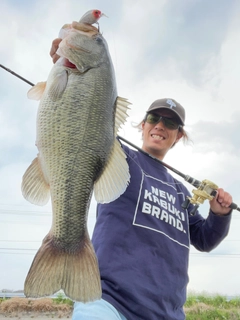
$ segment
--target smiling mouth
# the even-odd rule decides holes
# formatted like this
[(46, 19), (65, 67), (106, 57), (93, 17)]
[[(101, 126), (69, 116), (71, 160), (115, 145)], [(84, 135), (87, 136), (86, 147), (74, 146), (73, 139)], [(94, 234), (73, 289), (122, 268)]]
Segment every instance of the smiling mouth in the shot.
[(151, 137), (157, 140), (164, 140), (165, 138), (161, 136), (152, 134)]

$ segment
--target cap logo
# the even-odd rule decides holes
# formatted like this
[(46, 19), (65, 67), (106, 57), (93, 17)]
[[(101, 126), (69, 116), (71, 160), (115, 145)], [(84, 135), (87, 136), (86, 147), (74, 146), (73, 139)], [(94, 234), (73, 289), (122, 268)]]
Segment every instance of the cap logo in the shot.
[(171, 110), (173, 107), (177, 107), (175, 102), (174, 102), (170, 99), (169, 99), (165, 102), (168, 104), (169, 104)]

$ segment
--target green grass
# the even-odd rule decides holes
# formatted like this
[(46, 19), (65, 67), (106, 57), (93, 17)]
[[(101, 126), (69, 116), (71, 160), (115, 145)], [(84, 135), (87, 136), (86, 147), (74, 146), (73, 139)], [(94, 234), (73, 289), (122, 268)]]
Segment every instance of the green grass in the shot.
[[(184, 308), (186, 315), (186, 320), (240, 320), (240, 297), (229, 300), (225, 296), (219, 295), (210, 295), (206, 293), (200, 294), (194, 294), (189, 294), (186, 302)], [(50, 298), (34, 299), (20, 298), (0, 299), (0, 314), (7, 315), (15, 313), (21, 316), (21, 312), (54, 312), (59, 318), (65, 315), (70, 316), (72, 312), (73, 303), (70, 299), (66, 298), (63, 294), (59, 293), (56, 298), (52, 299)]]
[(60, 293), (58, 293), (56, 298), (53, 299), (53, 302), (57, 304), (66, 304), (72, 306), (73, 306), (74, 302), (70, 299), (65, 297), (64, 294)]
[(240, 320), (240, 297), (229, 300), (225, 296), (217, 295), (212, 296), (207, 294), (189, 294), (186, 302), (184, 308), (186, 315), (186, 320), (227, 320), (225, 319), (234, 320)]

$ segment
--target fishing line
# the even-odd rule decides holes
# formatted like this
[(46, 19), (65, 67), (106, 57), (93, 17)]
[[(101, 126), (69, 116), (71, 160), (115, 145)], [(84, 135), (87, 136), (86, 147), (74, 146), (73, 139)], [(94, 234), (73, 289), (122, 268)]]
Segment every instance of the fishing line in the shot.
[[(127, 156), (129, 158), (134, 162), (136, 166), (138, 166), (142, 173), (149, 176), (153, 176), (151, 174), (144, 170), (138, 162), (128, 153), (123, 149), (124, 152)], [(167, 182), (167, 184), (175, 186), (175, 185), (179, 185), (183, 184), (181, 182), (177, 182), (177, 181), (173, 176), (172, 178), (176, 181), (174, 182)], [(118, 139), (120, 140), (121, 139), (118, 135)]]
[(172, 171), (177, 174), (181, 176), (185, 180), (191, 184), (195, 187), (199, 187), (201, 183), (201, 182), (189, 176), (184, 174), (167, 164), (161, 160), (144, 151), (144, 150), (130, 142), (124, 138), (118, 135), (117, 138), (128, 144), (130, 146), (144, 154)]
[[(186, 181), (198, 189), (191, 191), (195, 194), (192, 198), (188, 197), (182, 206), (186, 210), (190, 203), (195, 204), (195, 209), (190, 213), (194, 215), (200, 204), (201, 204), (207, 199), (211, 200), (212, 198), (216, 196), (218, 187), (213, 183), (211, 181), (207, 180), (200, 181), (192, 177), (181, 172), (155, 157), (149, 154), (137, 146), (122, 137), (118, 135), (117, 138), (122, 141), (126, 143), (130, 146), (161, 164), (181, 177)], [(34, 86), (34, 84), (16, 73), (11, 70), (0, 64), (0, 67), (29, 84), (29, 85)], [(235, 203), (231, 203), (230, 208), (235, 210), (240, 211), (240, 207)]]
[[(211, 198), (216, 196), (218, 187), (214, 184), (208, 180), (200, 181), (188, 175), (186, 175), (157, 158), (146, 152), (137, 146), (122, 137), (118, 135), (118, 139), (126, 143), (130, 146), (149, 157), (167, 168), (183, 178), (186, 181), (192, 185), (197, 188), (197, 191), (193, 190), (194, 195), (192, 199), (188, 197), (182, 206), (186, 210), (190, 203), (196, 204), (195, 205), (195, 207), (191, 214), (194, 215), (198, 208), (200, 204), (201, 204), (205, 201), (204, 200), (208, 199), (210, 200)], [(237, 204), (231, 202), (230, 208), (236, 210), (240, 211), (240, 206), (239, 208)]]

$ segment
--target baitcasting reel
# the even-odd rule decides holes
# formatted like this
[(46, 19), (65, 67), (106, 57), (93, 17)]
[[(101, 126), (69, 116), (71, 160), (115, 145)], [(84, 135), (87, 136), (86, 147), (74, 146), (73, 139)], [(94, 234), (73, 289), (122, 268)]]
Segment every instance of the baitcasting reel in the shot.
[[(182, 209), (187, 209), (190, 203), (195, 205), (193, 210), (190, 212), (191, 216), (195, 214), (200, 204), (203, 204), (205, 200), (211, 200), (215, 197), (217, 192), (218, 186), (212, 182), (206, 179), (201, 182), (195, 180), (193, 185), (199, 188), (195, 190), (192, 190), (193, 194), (194, 194), (192, 198), (188, 196), (182, 205)], [(189, 179), (193, 179), (191, 177), (187, 176)], [(189, 182), (186, 178), (185, 180)]]

